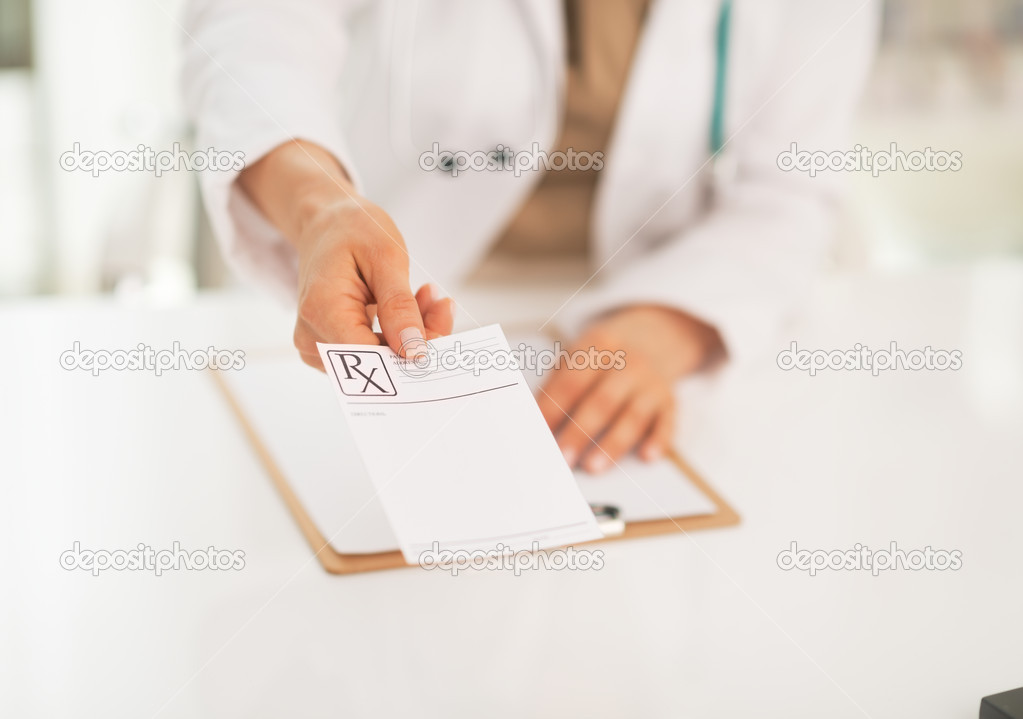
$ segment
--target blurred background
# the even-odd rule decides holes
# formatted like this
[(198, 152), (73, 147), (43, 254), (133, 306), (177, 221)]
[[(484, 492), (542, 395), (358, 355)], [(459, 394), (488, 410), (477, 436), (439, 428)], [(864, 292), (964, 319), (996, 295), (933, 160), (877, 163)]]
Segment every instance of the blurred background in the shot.
[[(160, 152), (178, 143), (191, 150), (188, 127), (183, 118), (177, 77), (182, 0), (91, 0), (0, 0), (0, 249), (0, 299), (26, 295), (114, 293), (173, 304), (201, 289), (230, 284), (200, 209), (196, 176), (184, 171), (155, 176), (141, 172), (106, 172), (99, 175), (62, 171), (58, 158), (78, 143), (89, 149), (130, 150), (142, 143)], [(851, 140), (878, 151), (895, 142), (906, 152), (929, 148), (962, 152), (963, 166), (958, 172), (891, 172), (875, 178), (868, 173), (849, 173), (850, 195), (838, 257), (840, 267), (895, 272), (1010, 255), (1023, 256), (1023, 13), (1023, 0), (886, 0), (882, 44)]]

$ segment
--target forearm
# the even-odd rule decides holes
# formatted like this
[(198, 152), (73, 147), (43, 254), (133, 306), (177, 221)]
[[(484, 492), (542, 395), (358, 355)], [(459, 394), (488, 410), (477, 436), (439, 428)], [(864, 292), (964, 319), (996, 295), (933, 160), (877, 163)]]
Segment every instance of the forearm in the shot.
[(665, 339), (669, 376), (679, 378), (709, 367), (724, 359), (726, 352), (720, 336), (715, 328), (685, 313), (667, 308), (660, 308), (666, 315), (665, 323), (673, 329)]
[(304, 225), (327, 210), (354, 202), (357, 194), (351, 182), (339, 163), (330, 153), (318, 145), (301, 140), (293, 140), (279, 146), (240, 173), (237, 181), (239, 186), (264, 215), (292, 244), (297, 246)]
[(652, 362), (663, 376), (669, 379), (678, 379), (714, 364), (725, 357), (725, 348), (720, 336), (715, 328), (686, 313), (664, 306), (643, 304), (628, 306), (612, 312), (594, 324), (598, 336), (587, 338), (605, 344), (618, 342), (624, 345), (621, 349), (640, 351)]

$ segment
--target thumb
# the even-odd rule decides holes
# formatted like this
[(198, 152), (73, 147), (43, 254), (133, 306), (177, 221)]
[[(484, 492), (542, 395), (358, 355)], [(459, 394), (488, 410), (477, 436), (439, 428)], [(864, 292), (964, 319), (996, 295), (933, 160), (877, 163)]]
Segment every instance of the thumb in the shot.
[(396, 270), (379, 268), (383, 270), (377, 273), (368, 284), (377, 302), (377, 311), (381, 329), (388, 346), (401, 356), (411, 359), (427, 353), (423, 319), (417, 302), (411, 291), (407, 276)]

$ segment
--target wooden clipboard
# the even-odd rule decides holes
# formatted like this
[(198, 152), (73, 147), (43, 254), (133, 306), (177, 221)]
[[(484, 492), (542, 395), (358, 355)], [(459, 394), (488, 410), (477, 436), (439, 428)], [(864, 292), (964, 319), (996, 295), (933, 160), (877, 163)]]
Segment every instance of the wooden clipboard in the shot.
[[(406, 562), (400, 550), (355, 554), (339, 553), (330, 544), (314, 523), (228, 385), (217, 370), (209, 370), (210, 374), (222, 393), (261, 462), (323, 568), (331, 574), (349, 574), (379, 570), (415, 566)], [(715, 505), (716, 511), (712, 514), (628, 522), (623, 533), (595, 541), (599, 542), (705, 529), (732, 526), (740, 522), (739, 515), (676, 451), (668, 455), (685, 476)]]

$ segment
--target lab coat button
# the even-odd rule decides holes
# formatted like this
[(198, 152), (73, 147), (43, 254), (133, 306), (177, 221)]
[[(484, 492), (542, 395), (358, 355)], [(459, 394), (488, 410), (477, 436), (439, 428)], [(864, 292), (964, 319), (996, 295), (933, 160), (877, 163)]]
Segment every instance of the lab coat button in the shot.
[(510, 156), (509, 151), (502, 145), (500, 145), (491, 152), (491, 157), (498, 166), (503, 168)]

